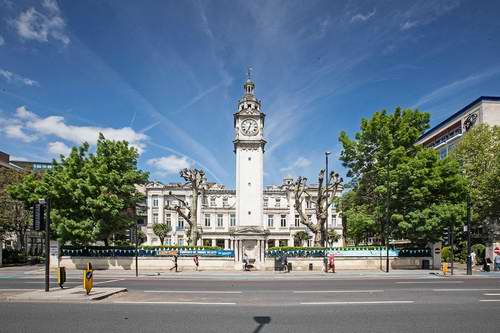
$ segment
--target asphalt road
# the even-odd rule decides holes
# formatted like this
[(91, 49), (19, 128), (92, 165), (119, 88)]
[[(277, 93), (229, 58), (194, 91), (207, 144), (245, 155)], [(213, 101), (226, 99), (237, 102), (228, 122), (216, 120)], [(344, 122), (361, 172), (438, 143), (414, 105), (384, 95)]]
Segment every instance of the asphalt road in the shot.
[[(176, 332), (395, 332), (439, 332), (448, 331), (461, 332), (500, 331), (500, 276), (480, 277), (440, 277), (427, 275), (402, 277), (368, 277), (284, 274), (268, 275), (212, 275), (203, 273), (190, 275), (145, 276), (137, 278), (130, 276), (97, 275), (95, 286), (124, 287), (129, 291), (98, 302), (87, 303), (18, 303), (1, 301), (2, 292), (21, 292), (25, 290), (43, 288), (43, 275), (3, 271), (0, 275), (0, 332)], [(68, 287), (81, 287), (80, 273), (69, 274)]]

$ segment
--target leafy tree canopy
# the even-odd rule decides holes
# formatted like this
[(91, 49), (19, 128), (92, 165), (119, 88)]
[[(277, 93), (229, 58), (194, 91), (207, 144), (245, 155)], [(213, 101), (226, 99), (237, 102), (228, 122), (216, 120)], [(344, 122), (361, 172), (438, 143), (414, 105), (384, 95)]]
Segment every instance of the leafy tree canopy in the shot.
[(52, 206), (51, 217), (53, 223), (52, 230), (60, 241), (78, 244), (84, 244), (102, 240), (108, 242), (113, 233), (125, 230), (133, 220), (135, 205), (143, 199), (135, 185), (147, 182), (148, 174), (137, 169), (138, 152), (125, 141), (114, 141), (105, 139), (100, 133), (95, 154), (89, 152), (89, 146), (86, 142), (79, 147), (74, 147), (68, 157), (61, 156), (60, 161), (53, 161), (53, 168), (47, 172), (40, 181), (29, 175), (20, 184), (10, 187), (9, 191), (13, 197), (24, 202), (28, 207), (41, 198), (50, 198)]

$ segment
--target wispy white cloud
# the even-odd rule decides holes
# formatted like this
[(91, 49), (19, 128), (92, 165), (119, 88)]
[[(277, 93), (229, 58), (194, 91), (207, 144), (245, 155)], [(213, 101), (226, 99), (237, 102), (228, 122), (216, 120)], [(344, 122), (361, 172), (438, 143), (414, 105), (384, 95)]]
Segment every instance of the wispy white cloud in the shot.
[[(148, 137), (144, 134), (136, 131), (129, 127), (118, 128), (87, 126), (79, 126), (67, 124), (64, 117), (56, 116), (40, 117), (23, 106), (16, 109), (15, 117), (0, 123), (0, 129), (9, 137), (15, 139), (19, 139), (25, 142), (30, 142), (39, 137), (44, 137), (53, 136), (79, 146), (83, 142), (87, 142), (94, 146), (97, 142), (99, 133), (102, 133), (107, 139), (116, 140), (124, 140), (128, 141), (130, 145), (138, 149), (140, 154), (144, 151)], [(53, 148), (60, 148), (63, 146), (59, 145)]]
[(307, 168), (312, 164), (310, 160), (304, 157), (299, 157), (291, 164), (287, 166), (280, 169), (281, 173), (284, 173), (288, 175), (292, 175), (297, 172), (297, 171), (302, 170)]
[(417, 26), (418, 25), (418, 21), (406, 21), (405, 23), (401, 25), (401, 30), (408, 30)]
[(25, 77), (4, 69), (0, 69), (0, 76), (4, 78), (7, 82), (14, 83), (20, 83), (24, 85), (31, 86), (40, 86), (38, 82), (32, 79)]
[(365, 14), (359, 13), (351, 17), (351, 21), (352, 23), (359, 22), (364, 22), (368, 20), (373, 17), (376, 13), (376, 12), (375, 8), (374, 10), (370, 12)]
[(500, 74), (500, 66), (496, 66), (485, 71), (478, 73), (470, 75), (466, 77), (449, 83), (436, 89), (420, 98), (411, 108), (415, 108), (437, 102), (451, 95), (453, 95), (475, 84), (477, 84), (491, 77), (496, 76)]
[(60, 155), (68, 156), (71, 151), (71, 147), (67, 146), (65, 143), (58, 141), (54, 141), (56, 142), (49, 142), (48, 145), (48, 152), (52, 155), (56, 157)]
[(17, 33), (22, 39), (29, 40), (34, 40), (40, 42), (49, 42), (49, 37), (59, 41), (66, 45), (70, 44), (70, 39), (66, 32), (66, 24), (63, 18), (59, 7), (56, 1), (52, 0), (44, 0), (42, 3), (43, 12), (39, 11), (33, 7), (28, 8), (26, 11), (21, 12), (17, 18), (12, 21)]
[(157, 158), (149, 159), (146, 163), (153, 168), (155, 173), (161, 176), (166, 176), (177, 173), (184, 168), (188, 168), (193, 164), (185, 157), (181, 157), (174, 155), (169, 155), (169, 156)]

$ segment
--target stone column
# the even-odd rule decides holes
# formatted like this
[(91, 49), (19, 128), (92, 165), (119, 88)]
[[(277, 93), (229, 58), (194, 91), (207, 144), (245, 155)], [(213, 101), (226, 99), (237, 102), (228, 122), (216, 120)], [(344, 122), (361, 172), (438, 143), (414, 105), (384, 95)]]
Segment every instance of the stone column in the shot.
[(212, 242), (212, 246), (215, 247), (216, 245), (216, 239), (212, 239), (211, 242)]
[(274, 243), (275, 247), (279, 247), (279, 239), (275, 239), (274, 242), (275, 240), (275, 245)]
[(228, 249), (229, 247), (229, 241), (230, 240), (226, 239), (224, 241), (224, 249)]

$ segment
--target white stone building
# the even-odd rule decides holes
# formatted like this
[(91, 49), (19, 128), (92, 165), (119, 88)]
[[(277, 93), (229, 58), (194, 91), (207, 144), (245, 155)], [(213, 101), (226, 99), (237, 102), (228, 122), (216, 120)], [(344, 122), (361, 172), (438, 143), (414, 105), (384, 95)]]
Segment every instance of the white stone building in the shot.
[[(198, 245), (217, 246), (235, 250), (235, 257), (240, 261), (244, 252), (258, 264), (263, 260), (265, 250), (270, 247), (279, 246), (308, 245), (312, 244), (298, 244), (294, 240), (294, 234), (298, 231), (307, 231), (307, 228), (299, 223), (299, 217), (294, 208), (293, 193), (289, 186), (294, 182), (292, 178), (285, 178), (282, 184), (264, 187), (263, 183), (265, 143), (264, 135), (265, 115), (261, 109), (261, 103), (254, 95), (255, 86), (250, 78), (244, 83), (244, 96), (239, 100), (237, 111), (234, 115), (235, 138), (233, 142), (236, 159), (236, 190), (227, 189), (221, 184), (209, 183), (206, 191), (199, 196), (199, 207), (197, 219), (202, 235)], [(180, 183), (170, 184), (151, 183), (146, 187), (147, 201), (147, 224), (145, 228), (148, 244), (159, 244), (159, 240), (153, 233), (152, 226), (157, 223), (165, 223), (171, 225), (172, 231), (164, 243), (175, 245), (186, 245), (186, 232), (187, 224), (173, 209), (177, 197), (190, 202), (191, 190)], [(335, 229), (340, 236), (342, 232), (341, 217), (332, 204), (328, 216), (328, 229)], [(312, 221), (316, 222), (314, 202), (317, 191), (312, 184), (308, 192), (313, 196), (304, 202), (306, 213)], [(336, 245), (342, 245), (340, 240)]]

